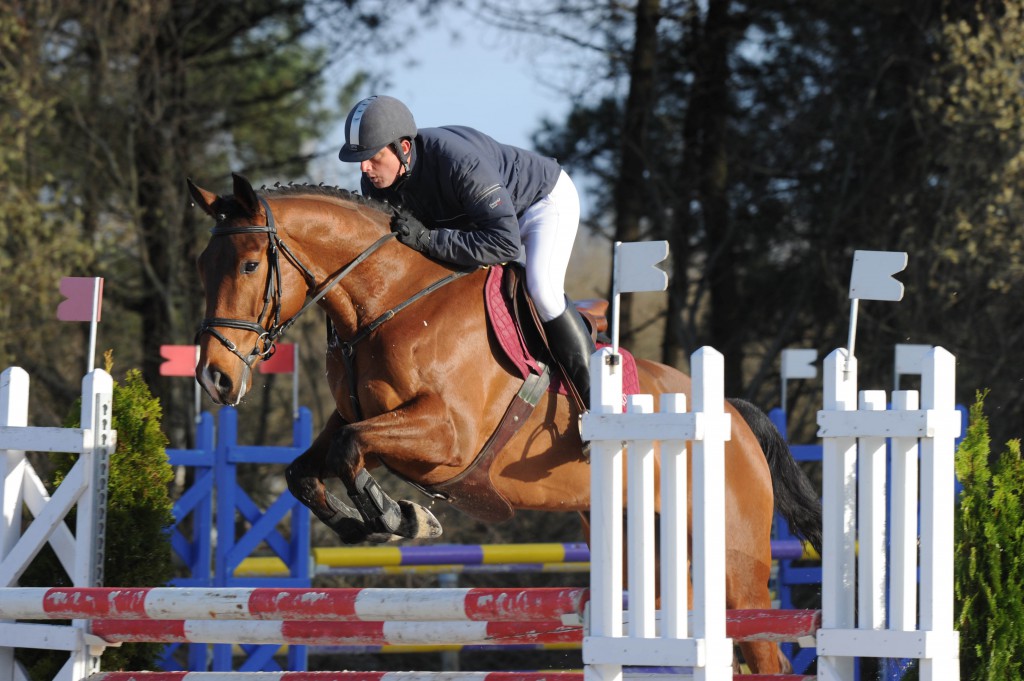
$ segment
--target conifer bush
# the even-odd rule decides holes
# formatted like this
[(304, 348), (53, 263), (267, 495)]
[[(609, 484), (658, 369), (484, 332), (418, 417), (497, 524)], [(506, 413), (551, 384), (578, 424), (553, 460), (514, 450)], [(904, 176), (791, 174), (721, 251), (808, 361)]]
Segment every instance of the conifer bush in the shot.
[(955, 574), (956, 626), (960, 633), (961, 678), (967, 681), (1002, 681), (1024, 677), (1024, 660), (1024, 469), (1019, 440), (1010, 440), (1001, 454), (995, 457), (990, 456), (989, 424), (984, 412), (985, 393), (979, 392), (971, 408), (968, 430), (957, 451), (956, 471), (963, 488), (958, 505), (955, 544)]

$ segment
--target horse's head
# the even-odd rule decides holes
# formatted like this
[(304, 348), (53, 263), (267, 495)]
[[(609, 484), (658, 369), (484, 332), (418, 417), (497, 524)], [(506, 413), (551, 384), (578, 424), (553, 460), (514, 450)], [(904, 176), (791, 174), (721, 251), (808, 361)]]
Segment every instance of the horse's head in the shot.
[[(198, 270), (205, 292), (205, 317), (196, 336), (201, 355), (196, 370), (197, 379), (216, 404), (237, 404), (251, 386), (252, 373), (256, 365), (272, 353), (274, 341), (283, 330), (282, 326), (301, 304), (308, 289), (308, 282), (300, 283), (303, 274), (291, 263), (281, 262), (294, 257), (282, 246), (269, 202), (257, 194), (245, 178), (234, 174), (233, 195), (219, 196), (188, 182), (189, 190), (196, 204), (216, 220), (210, 241), (198, 260)], [(295, 285), (285, 286), (285, 280), (296, 280)]]

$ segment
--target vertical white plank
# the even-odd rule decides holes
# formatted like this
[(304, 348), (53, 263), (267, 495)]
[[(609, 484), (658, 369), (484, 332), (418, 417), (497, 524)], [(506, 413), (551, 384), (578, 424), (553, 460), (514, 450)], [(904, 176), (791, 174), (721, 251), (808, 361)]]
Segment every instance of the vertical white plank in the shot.
[[(0, 472), (2, 476), (2, 486), (0, 490), (0, 508), (3, 514), (3, 522), (0, 526), (0, 563), (9, 554), (21, 536), (22, 525), (21, 521), (24, 498), (24, 481), (27, 462), (23, 451), (5, 449), (5, 444), (0, 441)], [(29, 393), (29, 375), (19, 367), (11, 367), (0, 373), (0, 426), (23, 427), (27, 425)], [(14, 648), (0, 646), (0, 679), (14, 679), (17, 666), (14, 656)]]
[[(881, 629), (886, 627), (886, 572), (887, 556), (886, 513), (886, 437), (860, 437), (858, 456), (858, 532), (859, 538), (858, 567), (858, 596), (859, 618), (858, 627), (864, 629)], [(880, 390), (861, 391), (859, 409), (863, 411), (886, 411), (886, 393)]]
[[(680, 639), (689, 637), (688, 616), (688, 533), (687, 450), (685, 441), (661, 441), (660, 451), (661, 461), (661, 602), (665, 638)], [(682, 414), (687, 411), (686, 394), (663, 394), (660, 399), (660, 413)]]
[[(823, 442), (823, 536), (822, 575), (822, 628), (854, 628), (855, 594), (856, 442), (853, 437), (825, 437)], [(825, 411), (853, 411), (856, 407), (857, 383), (857, 357), (849, 357), (846, 349), (836, 349), (825, 359), (823, 374), (823, 405)], [(819, 656), (819, 677), (837, 681), (853, 681), (853, 658)]]
[[(921, 506), (920, 593), (921, 604), (920, 627), (921, 631), (953, 632), (954, 555), (953, 534), (951, 529), (954, 525), (954, 481), (955, 477), (954, 440), (959, 433), (960, 421), (955, 417), (955, 357), (942, 347), (935, 347), (926, 355), (922, 377), (922, 409), (938, 411), (936, 432), (922, 441), (921, 462)], [(933, 658), (922, 660), (920, 674), (921, 681), (956, 681), (959, 677), (958, 649), (940, 650)]]
[(716, 350), (706, 346), (693, 354), (693, 411), (704, 414), (705, 424), (704, 438), (694, 441), (692, 455), (693, 491), (693, 562), (694, 608), (693, 637), (704, 640), (707, 652), (706, 666), (694, 668), (694, 681), (719, 681), (732, 678), (732, 654), (725, 631), (725, 547), (724, 442), (728, 435), (725, 430), (724, 397), (724, 357)]
[[(917, 625), (917, 521), (918, 499), (918, 439), (905, 437), (891, 439), (891, 547), (890, 606), (889, 627), (894, 630), (913, 631)], [(894, 391), (893, 396), (893, 410), (912, 411), (919, 409), (919, 396), (917, 391)]]
[[(595, 637), (622, 637), (623, 576), (622, 572), (623, 538), (622, 514), (623, 508), (623, 453), (621, 443), (593, 440), (591, 444), (591, 567), (590, 634)], [(591, 357), (591, 414), (617, 414), (622, 412), (622, 366), (610, 348), (602, 348)], [(585, 681), (622, 681), (622, 665), (588, 664), (584, 668)], [(584, 416), (584, 438), (588, 439), (586, 425), (588, 416)], [(584, 657), (589, 642), (584, 638)]]
[[(630, 612), (628, 633), (630, 637), (655, 638), (655, 592), (654, 469), (654, 454), (653, 441), (631, 439), (627, 446), (627, 519), (629, 608)], [(653, 395), (631, 395), (628, 399), (628, 413), (653, 414)]]
[[(115, 447), (112, 417), (113, 380), (103, 369), (94, 369), (83, 379), (80, 421), (82, 429), (88, 429), (80, 460), (86, 477), (85, 491), (79, 499), (76, 520), (76, 540), (75, 573), (72, 577), (76, 586), (99, 586), (102, 580), (105, 537), (107, 487), (110, 455)], [(80, 679), (99, 671), (99, 656), (91, 655), (83, 641), (82, 647), (72, 652), (70, 661), (75, 679)], [(91, 630), (91, 620), (72, 620), (72, 625), (84, 634)]]

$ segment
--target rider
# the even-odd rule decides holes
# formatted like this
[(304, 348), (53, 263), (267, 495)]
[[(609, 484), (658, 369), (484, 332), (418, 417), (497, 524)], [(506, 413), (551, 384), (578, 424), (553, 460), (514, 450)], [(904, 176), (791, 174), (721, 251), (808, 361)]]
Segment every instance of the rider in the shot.
[(564, 278), (579, 223), (580, 205), (575, 185), (554, 159), (499, 142), (476, 130), (462, 125), (418, 129), (410, 111), (400, 100), (380, 94), (361, 100), (348, 115), (345, 126), (346, 143), (339, 152), (340, 161), (360, 163), (362, 193), (403, 209), (391, 221), (399, 241), (436, 259), (459, 265), (486, 265), (515, 261), (525, 264), (527, 288), (534, 301), (554, 356), (585, 405), (590, 403), (589, 359), (595, 347), (583, 319), (564, 293)]

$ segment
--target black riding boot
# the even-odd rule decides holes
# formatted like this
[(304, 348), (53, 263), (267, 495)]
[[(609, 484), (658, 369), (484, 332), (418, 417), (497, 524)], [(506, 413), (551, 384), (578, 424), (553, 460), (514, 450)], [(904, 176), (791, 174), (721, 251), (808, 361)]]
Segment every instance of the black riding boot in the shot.
[(582, 317), (571, 301), (567, 301), (567, 308), (560, 316), (543, 324), (554, 357), (581, 399), (585, 409), (589, 409), (590, 401), (590, 357), (596, 350), (596, 346)]

